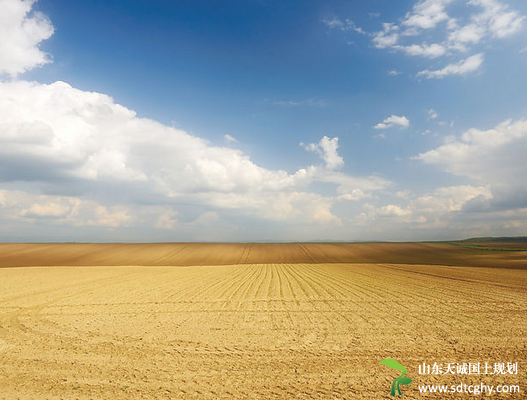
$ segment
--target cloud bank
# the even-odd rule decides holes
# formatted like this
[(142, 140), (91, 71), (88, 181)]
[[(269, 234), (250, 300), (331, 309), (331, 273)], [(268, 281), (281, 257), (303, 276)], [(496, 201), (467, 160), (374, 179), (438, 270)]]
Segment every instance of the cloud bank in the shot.
[[(76, 227), (104, 227), (111, 228), (142, 226), (163, 230), (186, 228), (192, 225), (214, 224), (222, 219), (222, 214), (231, 218), (243, 217), (268, 221), (298, 222), (304, 224), (341, 224), (341, 220), (331, 210), (335, 202), (360, 199), (390, 183), (375, 177), (355, 178), (342, 173), (333, 176), (332, 171), (343, 166), (344, 160), (338, 153), (338, 138), (323, 137), (319, 142), (306, 145), (306, 150), (317, 153), (325, 164), (318, 166), (310, 165), (291, 172), (258, 166), (242, 151), (225, 146), (217, 146), (204, 139), (146, 118), (139, 118), (134, 111), (117, 103), (107, 94), (79, 90), (61, 80), (47, 85), (15, 78), (20, 74), (50, 61), (49, 56), (39, 50), (39, 43), (52, 35), (54, 28), (45, 16), (31, 11), (34, 1), (1, 0), (4, 35), (0, 37), (1, 72), (15, 79), (0, 80), (0, 219), (14, 223), (65, 225)], [(316, 182), (330, 182), (338, 188), (338, 193), (320, 193), (309, 188)], [(235, 137), (225, 135), (226, 143), (236, 143)]]
[[(79, 90), (62, 81), (46, 84), (20, 79), (22, 73), (52, 61), (51, 57), (40, 50), (39, 44), (54, 33), (53, 25), (44, 15), (31, 11), (35, 1), (0, 0), (0, 125), (0, 220), (6, 233), (14, 233), (24, 240), (39, 230), (41, 239), (76, 240), (79, 233), (91, 232), (95, 238), (108, 238), (100, 233), (117, 233), (112, 239), (154, 240), (156, 233), (180, 233), (179, 239), (189, 240), (292, 239), (421, 239), (425, 233), (479, 233), (521, 232), (527, 228), (527, 189), (523, 175), (527, 168), (524, 156), (527, 150), (527, 122), (507, 120), (491, 129), (471, 128), (453, 140), (416, 156), (413, 161), (430, 165), (468, 180), (464, 184), (440, 187), (420, 193), (408, 191), (378, 174), (349, 175), (343, 169), (346, 165), (338, 150), (350, 145), (345, 138), (320, 134), (320, 140), (301, 145), (306, 151), (319, 157), (320, 161), (297, 167), (290, 172), (256, 163), (243, 151), (231, 147), (240, 139), (227, 134), (221, 146), (189, 133), (137, 115), (133, 110), (117, 103), (107, 94)], [(398, 24), (388, 22), (373, 38), (375, 46), (431, 60), (467, 52), (486, 38), (503, 38), (518, 32), (523, 23), (523, 16), (493, 0), (470, 1), (469, 6), (480, 9), (466, 21), (458, 21), (448, 14), (449, 1), (420, 1)], [(448, 64), (440, 69), (423, 70), (420, 74), (426, 78), (441, 78), (453, 75), (466, 75), (481, 69), (485, 52), (479, 52)], [(418, 38), (422, 32), (446, 26), (449, 34), (446, 40), (436, 43), (402, 43)], [(375, 125), (373, 129), (408, 128), (411, 122), (406, 116), (391, 115)], [(326, 20), (329, 28), (360, 31), (352, 20)], [(428, 118), (435, 119), (439, 114), (430, 108)]]

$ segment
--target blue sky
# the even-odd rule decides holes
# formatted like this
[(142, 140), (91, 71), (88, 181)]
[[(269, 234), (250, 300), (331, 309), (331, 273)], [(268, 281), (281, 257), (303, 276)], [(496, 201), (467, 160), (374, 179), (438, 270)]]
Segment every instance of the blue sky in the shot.
[(494, 235), (523, 235), (527, 228), (527, 187), (522, 176), (527, 167), (522, 151), (527, 149), (527, 36), (527, 4), (518, 0), (334, 1), (241, 1), (219, 2), (173, 1), (91, 1), (87, 2), (0, 0), (0, 157), (0, 241), (187, 241), (328, 240), (425, 240)]

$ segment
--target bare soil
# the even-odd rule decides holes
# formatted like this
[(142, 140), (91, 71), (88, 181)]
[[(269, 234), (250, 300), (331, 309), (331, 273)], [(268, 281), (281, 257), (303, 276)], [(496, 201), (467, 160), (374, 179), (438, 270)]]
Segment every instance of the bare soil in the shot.
[[(413, 383), (401, 387), (404, 398), (503, 399), (524, 399), (527, 386), (527, 253), (482, 251), (440, 244), (0, 244), (0, 329), (0, 399), (18, 399), (391, 399), (390, 384), (399, 373), (378, 363), (389, 356), (404, 364)], [(519, 362), (518, 375), (420, 375), (417, 367), (423, 363), (478, 363)], [(521, 393), (484, 395), (419, 393), (419, 384), (477, 384), (482, 382), (488, 385), (520, 385)]]
[[(100, 244), (88, 243), (59, 244), (53, 243), (23, 244), (0, 243), (0, 267), (31, 266), (190, 266), (277, 263), (391, 263), (448, 265), (461, 266), (527, 268), (527, 252), (519, 250), (503, 252), (481, 249), (476, 249), (444, 243), (246, 243), (160, 243), (138, 244), (121, 243), (117, 244), (105, 243)], [(490, 243), (488, 247), (498, 247), (496, 243)], [(485, 245), (478, 242), (479, 247)]]

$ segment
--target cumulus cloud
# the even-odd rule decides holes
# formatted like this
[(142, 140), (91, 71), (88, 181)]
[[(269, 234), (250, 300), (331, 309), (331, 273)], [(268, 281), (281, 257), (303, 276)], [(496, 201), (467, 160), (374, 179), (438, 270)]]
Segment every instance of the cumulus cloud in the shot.
[(445, 213), (459, 212), (471, 201), (475, 199), (492, 199), (493, 195), (490, 189), (486, 186), (458, 185), (459, 186), (443, 187), (435, 189), (432, 193), (417, 197), (414, 201), (410, 202), (409, 209), (415, 214), (426, 215), (427, 217), (434, 216), (434, 218)]
[(377, 124), (372, 128), (377, 129), (386, 129), (394, 127), (407, 128), (411, 122), (404, 116), (391, 115), (385, 119), (380, 123)]
[(424, 76), (429, 79), (436, 78), (443, 78), (452, 75), (457, 75), (464, 76), (468, 74), (478, 70), (483, 63), (484, 57), (483, 53), (478, 53), (456, 63), (449, 64), (441, 69), (437, 70), (425, 70), (421, 71), (416, 75), (420, 76)]
[(508, 6), (495, 0), (472, 0), (468, 3), (482, 7), (482, 12), (473, 18), (477, 23), (488, 26), (486, 27), (492, 35), (498, 38), (503, 38), (517, 32), (521, 29), (525, 16), (520, 15), (517, 11), (510, 10)]
[(391, 216), (398, 216), (396, 217), (408, 216), (412, 212), (408, 209), (404, 209), (399, 206), (391, 204), (385, 206), (379, 207), (375, 209), (375, 215), (378, 216), (384, 217)]
[(475, 23), (471, 23), (464, 26), (454, 30), (449, 34), (448, 39), (448, 46), (455, 49), (462, 50), (467, 50), (467, 44), (476, 44), (480, 42), (484, 37), (486, 33), (485, 27), (479, 24)]
[(0, 75), (5, 74), (9, 75), (13, 77), (18, 75), (33, 68), (50, 62), (50, 56), (39, 49), (40, 42), (49, 38), (53, 34), (54, 29), (51, 23), (46, 16), (38, 12), (30, 12), (36, 0), (0, 0)]
[(396, 24), (392, 23), (383, 23), (383, 29), (373, 34), (373, 42), (376, 48), (383, 49), (392, 47), (396, 45), (399, 40), (399, 28)]
[(36, 202), (31, 204), (27, 209), (23, 209), (20, 213), (20, 216), (25, 217), (36, 217), (34, 218), (50, 217), (54, 218), (59, 217), (64, 217), (72, 214), (80, 204), (80, 200), (73, 198), (67, 198), (55, 200), (44, 199), (49, 197), (38, 196)]
[(116, 228), (129, 225), (134, 219), (130, 208), (122, 205), (106, 206), (95, 201), (69, 196), (36, 194), (20, 190), (0, 190), (0, 218), (22, 222), (32, 223), (43, 220), (46, 224), (55, 224), (75, 226), (92, 226)]
[(325, 135), (318, 143), (312, 143), (305, 145), (302, 142), (301, 144), (306, 150), (314, 152), (319, 154), (325, 162), (326, 168), (332, 170), (343, 166), (344, 162), (342, 157), (338, 155), (337, 148), (338, 150), (338, 142), (339, 138), (335, 137), (331, 139)]
[[(0, 182), (17, 182), (34, 189), (25, 196), (39, 197), (42, 186), (63, 197), (44, 202), (40, 200), (24, 201), (17, 206), (17, 217), (28, 219), (54, 219), (65, 224), (115, 228), (147, 223), (160, 229), (174, 229), (180, 225), (178, 208), (189, 204), (216, 213), (222, 210), (272, 221), (292, 221), (317, 224), (340, 224), (340, 219), (330, 211), (335, 202), (365, 198), (389, 184), (376, 177), (353, 177), (332, 171), (343, 166), (344, 160), (338, 153), (338, 138), (323, 137), (319, 142), (305, 145), (307, 150), (317, 153), (324, 162), (324, 166), (307, 166), (292, 173), (260, 167), (240, 150), (210, 145), (208, 141), (152, 120), (137, 117), (134, 111), (114, 102), (112, 98), (101, 93), (81, 91), (63, 82), (43, 84), (18, 80), (0, 83)], [(310, 185), (316, 181), (334, 183), (337, 187), (336, 195), (321, 195), (310, 190)], [(142, 217), (148, 208), (170, 203), (170, 208), (150, 212), (149, 217)]]
[(467, 3), (477, 8), (480, 12), (473, 14), (467, 24), (460, 26), (456, 24), (448, 36), (447, 42), (449, 47), (455, 49), (464, 51), (468, 50), (469, 46), (482, 42), (485, 38), (490, 37), (501, 39), (518, 32), (522, 28), (525, 17), (521, 15), (516, 11), (510, 10), (508, 6), (495, 0), (472, 0)]
[[(521, 176), (520, 171), (524, 171), (525, 163), (513, 163), (520, 160), (508, 161), (504, 158), (514, 154), (513, 148), (522, 147), (527, 140), (527, 120), (521, 120), (515, 121), (507, 120), (492, 129), (484, 130), (472, 128), (463, 133), (460, 137), (437, 148), (421, 154), (415, 158), (426, 163), (443, 166), (450, 173), (467, 176), (479, 180), (485, 181), (492, 177), (497, 182), (505, 171), (512, 171), (517, 174), (516, 183)], [(493, 163), (492, 167), (482, 168), (489, 165), (489, 161)], [(497, 165), (498, 163), (503, 165), (502, 169)], [(506, 178), (513, 178), (508, 173)], [(497, 156), (504, 157), (496, 160)], [(504, 151), (512, 154), (503, 154)]]
[(414, 5), (412, 12), (407, 13), (402, 23), (404, 26), (412, 28), (429, 29), (436, 27), (437, 24), (441, 22), (449, 19), (449, 17), (445, 10), (446, 5), (452, 2), (452, 0), (423, 0), (425, 1), (420, 1)]
[(428, 164), (435, 165), (450, 173), (460, 176), (465, 176), (484, 185), (488, 185), (494, 196), (492, 204), (472, 204), (472, 208), (495, 207), (522, 207), (527, 206), (527, 184), (525, 178), (525, 171), (527, 171), (527, 162), (525, 156), (527, 149), (527, 120), (520, 120), (516, 121), (506, 120), (492, 129), (484, 130), (473, 128), (466, 131), (457, 139), (452, 140), (437, 148), (419, 155), (415, 158)]
[(98, 205), (94, 211), (93, 218), (88, 220), (87, 225), (93, 225), (110, 227), (114, 228), (128, 225), (131, 220), (132, 220), (132, 216), (125, 210), (119, 207), (108, 208), (108, 207), (102, 205)]
[[(0, 183), (14, 182), (29, 189), (19, 196), (1, 190), (0, 206), (3, 218), (30, 221), (51, 220), (72, 226), (106, 227), (112, 229), (144, 224), (161, 229), (174, 229), (180, 225), (178, 209), (190, 204), (193, 208), (205, 210), (202, 221), (213, 221), (221, 211), (234, 211), (241, 216), (250, 216), (267, 220), (320, 224), (340, 224), (340, 219), (330, 211), (334, 203), (366, 197), (383, 186), (378, 182), (371, 186), (370, 177), (356, 178), (342, 174), (332, 180), (327, 174), (343, 165), (343, 159), (338, 153), (338, 138), (323, 137), (318, 143), (306, 145), (306, 149), (318, 153), (325, 163), (323, 167), (307, 166), (292, 173), (260, 167), (240, 150), (212, 145), (206, 140), (149, 119), (138, 118), (135, 112), (114, 102), (112, 98), (104, 94), (78, 90), (63, 82), (48, 84), (16, 80), (0, 83)], [(334, 182), (339, 188), (346, 184), (346, 190), (333, 195), (323, 195), (310, 191), (309, 186), (316, 181)], [(42, 187), (56, 194), (52, 198), (42, 194)]]
[(237, 191), (252, 187), (268, 190), (295, 188), (306, 174), (304, 169), (291, 175), (279, 170), (270, 170), (259, 167), (239, 150), (212, 146), (206, 141), (180, 130), (160, 124), (152, 120), (137, 118), (134, 112), (116, 103), (108, 96), (98, 93), (81, 91), (61, 82), (45, 85), (23, 81), (0, 83), (0, 136), (2, 161), (0, 165), (0, 174), (8, 180), (14, 164), (26, 166), (25, 170), (18, 170), (16, 179), (28, 181), (42, 179), (52, 180), (75, 179), (91, 182), (96, 181), (132, 182), (146, 185), (152, 190), (167, 196), (177, 196), (178, 192), (188, 192), (204, 190), (225, 191)]
[(393, 48), (402, 51), (408, 55), (417, 56), (423, 56), (429, 58), (436, 58), (444, 55), (447, 53), (447, 49), (442, 45), (436, 43), (432, 44), (422, 43), (424, 44), (416, 44), (405, 46), (393, 46)]
[[(441, 187), (420, 196), (410, 196), (406, 193), (402, 198), (402, 203), (376, 206), (371, 204), (365, 204), (359, 220), (363, 226), (380, 227), (395, 232), (402, 229), (408, 231), (413, 230), (418, 232), (418, 238), (423, 238), (424, 233), (432, 231), (439, 235), (445, 232), (448, 238), (452, 240), (452, 231), (455, 227), (456, 233), (466, 232), (468, 236), (474, 235), (483, 224), (489, 226), (485, 220), (477, 219), (477, 223), (471, 222), (470, 213), (466, 213), (466, 209), (471, 203), (481, 201), (487, 202), (493, 199), (493, 195), (490, 189), (485, 186), (460, 185), (456, 186)], [(492, 233), (490, 227), (488, 233)]]

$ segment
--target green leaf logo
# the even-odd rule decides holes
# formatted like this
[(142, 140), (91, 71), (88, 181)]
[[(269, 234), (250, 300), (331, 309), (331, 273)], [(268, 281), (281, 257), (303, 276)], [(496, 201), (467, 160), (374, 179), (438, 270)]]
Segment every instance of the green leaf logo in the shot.
[(398, 370), (402, 372), (402, 374), (393, 380), (391, 388), (391, 396), (395, 395), (395, 389), (397, 386), (398, 395), (402, 395), (400, 388), (400, 384), (409, 385), (413, 380), (405, 376), (407, 372), (406, 368), (399, 363), (393, 358), (388, 358), (378, 363), (393, 369)]

